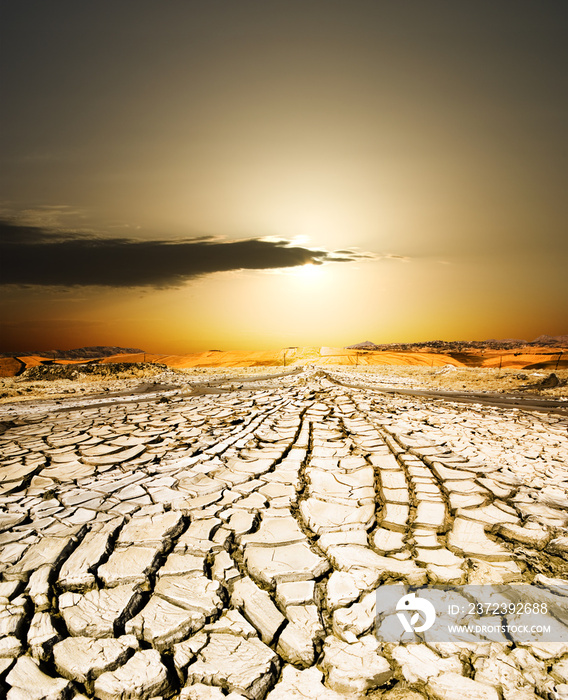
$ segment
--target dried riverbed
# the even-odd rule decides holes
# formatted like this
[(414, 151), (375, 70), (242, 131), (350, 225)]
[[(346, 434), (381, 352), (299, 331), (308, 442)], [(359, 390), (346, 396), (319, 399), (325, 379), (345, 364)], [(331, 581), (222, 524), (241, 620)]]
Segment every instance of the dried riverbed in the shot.
[(126, 386), (104, 385), (110, 391), (44, 395), (41, 400), (13, 402), (7, 396), (1, 409), (0, 524), (0, 681), (9, 698), (65, 698), (80, 694), (105, 700), (128, 698), (306, 698), (336, 700), (347, 697), (523, 699), (568, 697), (568, 644), (524, 645), (513, 639), (482, 643), (381, 644), (374, 635), (375, 588), (386, 581), (458, 583), (536, 582), (545, 588), (568, 580), (568, 440), (566, 415), (380, 392), (365, 376), (306, 369), (277, 377), (258, 372), (155, 375), (149, 383), (133, 377)]

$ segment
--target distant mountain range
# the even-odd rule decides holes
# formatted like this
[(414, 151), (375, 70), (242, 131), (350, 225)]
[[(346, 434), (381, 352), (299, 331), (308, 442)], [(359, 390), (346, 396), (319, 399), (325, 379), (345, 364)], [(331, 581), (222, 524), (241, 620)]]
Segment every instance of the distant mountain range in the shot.
[(420, 348), (445, 349), (454, 349), (458, 347), (482, 348), (486, 347), (499, 348), (507, 347), (510, 348), (526, 346), (568, 347), (568, 335), (551, 336), (547, 335), (542, 335), (530, 342), (522, 339), (490, 339), (482, 341), (443, 341), (439, 340), (409, 343), (376, 344), (371, 341), (364, 341), (360, 343), (346, 347), (346, 349), (363, 350), (371, 351), (376, 350), (413, 349)]
[(119, 354), (141, 354), (145, 352), (144, 350), (135, 348), (125, 348), (114, 346), (92, 346), (66, 350), (34, 351), (15, 352), (0, 355), (2, 357), (7, 357), (37, 355), (57, 359), (85, 359), (107, 357)]

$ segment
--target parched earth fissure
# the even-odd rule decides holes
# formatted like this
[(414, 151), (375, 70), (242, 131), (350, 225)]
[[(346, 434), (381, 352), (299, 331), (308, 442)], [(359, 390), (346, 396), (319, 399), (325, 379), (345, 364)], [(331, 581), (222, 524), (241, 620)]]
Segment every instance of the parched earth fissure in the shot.
[(68, 698), (80, 694), (105, 700), (132, 698), (354, 698), (370, 696), (421, 698), (514, 698), (562, 697), (568, 690), (568, 644), (525, 645), (514, 639), (482, 643), (381, 644), (374, 634), (377, 586), (396, 580), (410, 585), (531, 582), (550, 588), (568, 582), (568, 442), (566, 417), (557, 415), (381, 393), (361, 386), (349, 387), (345, 375), (307, 370), (216, 395), (171, 395), (163, 402), (90, 403), (71, 412), (52, 407), (43, 414), (12, 419), (0, 437), (0, 682), (8, 698)]

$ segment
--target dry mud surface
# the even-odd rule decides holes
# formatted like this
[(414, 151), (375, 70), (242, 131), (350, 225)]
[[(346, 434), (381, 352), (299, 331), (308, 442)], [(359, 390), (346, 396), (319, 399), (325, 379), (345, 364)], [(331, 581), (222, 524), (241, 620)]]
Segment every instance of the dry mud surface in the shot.
[(336, 700), (359, 697), (518, 700), (568, 697), (568, 643), (524, 645), (506, 637), (498, 643), (379, 644), (374, 634), (375, 588), (382, 583), (495, 583), (525, 581), (551, 587), (568, 580), (568, 444), (566, 415), (453, 402), (434, 398), (381, 393), (373, 386), (348, 387), (345, 375), (307, 370), (240, 383), (224, 378), (184, 387), (150, 386), (142, 393), (3, 404), (0, 418), (4, 431), (0, 436), (0, 692), (10, 700), (94, 697), (104, 700), (135, 698), (246, 698)]

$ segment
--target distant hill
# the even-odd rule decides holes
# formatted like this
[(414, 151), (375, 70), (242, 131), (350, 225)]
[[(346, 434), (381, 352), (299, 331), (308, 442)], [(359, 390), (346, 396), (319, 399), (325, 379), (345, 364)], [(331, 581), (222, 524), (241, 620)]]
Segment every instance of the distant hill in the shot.
[(120, 354), (141, 354), (145, 352), (143, 349), (124, 348), (113, 346), (91, 346), (67, 350), (33, 351), (14, 352), (10, 353), (0, 354), (0, 357), (13, 357), (17, 356), (24, 357), (34, 355), (56, 359), (90, 359), (94, 358), (107, 357)]
[(454, 351), (466, 348), (485, 349), (508, 349), (521, 348), (526, 346), (545, 347), (568, 347), (568, 335), (551, 336), (547, 335), (542, 335), (530, 342), (523, 339), (489, 339), (481, 341), (448, 341), (436, 340), (408, 343), (377, 344), (367, 340), (350, 346), (346, 346), (346, 349), (368, 351), (413, 351), (417, 350)]
[(346, 346), (346, 349), (363, 350), (372, 350), (379, 349), (379, 346), (374, 343), (370, 341), (363, 341), (363, 342), (350, 346)]
[(532, 342), (532, 344), (539, 345), (546, 345), (566, 347), (568, 344), (568, 335), (552, 336), (545, 335), (541, 335)]

